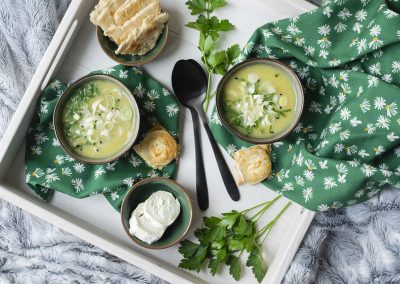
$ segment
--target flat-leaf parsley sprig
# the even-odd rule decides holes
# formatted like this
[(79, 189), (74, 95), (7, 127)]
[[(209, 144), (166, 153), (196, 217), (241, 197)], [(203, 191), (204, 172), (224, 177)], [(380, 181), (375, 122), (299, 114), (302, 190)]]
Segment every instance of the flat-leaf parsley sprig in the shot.
[(215, 42), (218, 38), (220, 32), (225, 32), (234, 29), (234, 25), (226, 19), (219, 19), (211, 14), (217, 9), (226, 5), (226, 0), (190, 0), (186, 2), (187, 7), (191, 10), (191, 15), (197, 15), (196, 21), (187, 23), (186, 27), (198, 30), (200, 33), (198, 49), (202, 52), (202, 60), (207, 70), (208, 82), (206, 96), (203, 108), (207, 111), (209, 103), (212, 97), (210, 87), (211, 89), (211, 78), (212, 74), (224, 75), (234, 61), (240, 54), (240, 49), (238, 44), (235, 44), (225, 50), (215, 51)]
[[(234, 210), (226, 213), (222, 213), (222, 217), (203, 217), (204, 227), (195, 231), (195, 236), (198, 240), (198, 244), (186, 239), (180, 243), (179, 252), (184, 256), (178, 267), (199, 272), (204, 266), (205, 262), (208, 260), (208, 267), (213, 276), (218, 272), (220, 265), (226, 264), (229, 268), (229, 272), (235, 280), (239, 280), (241, 275), (241, 266), (240, 259), (244, 251), (248, 253), (246, 264), (247, 267), (251, 267), (252, 271), (258, 282), (262, 282), (267, 270), (262, 254), (262, 246), (265, 240), (280, 217), (291, 204), (290, 202), (280, 211), (276, 217), (261, 229), (257, 229), (256, 224), (264, 214), (281, 196), (280, 195), (275, 198), (239, 212)], [(248, 218), (249, 213), (258, 208), (259, 210)]]

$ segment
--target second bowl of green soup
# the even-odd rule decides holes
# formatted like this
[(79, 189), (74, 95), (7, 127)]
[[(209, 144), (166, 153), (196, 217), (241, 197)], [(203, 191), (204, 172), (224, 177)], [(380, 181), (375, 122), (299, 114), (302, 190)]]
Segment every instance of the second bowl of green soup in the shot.
[(226, 128), (236, 136), (247, 142), (258, 144), (271, 143), (282, 139), (294, 129), (298, 122), (302, 113), (304, 102), (304, 97), (301, 83), (296, 74), (285, 64), (275, 60), (269, 59), (258, 58), (248, 60), (238, 64), (226, 73), (218, 85), (216, 101), (218, 112), (222, 122)]
[(136, 102), (133, 96), (127, 87), (117, 79), (107, 75), (90, 75), (80, 79), (68, 87), (59, 99), (55, 108), (53, 120), (56, 136), (64, 150), (72, 157), (85, 163), (98, 164), (109, 162), (116, 159), (126, 152), (133, 144), (138, 134), (140, 122), (139, 110)]

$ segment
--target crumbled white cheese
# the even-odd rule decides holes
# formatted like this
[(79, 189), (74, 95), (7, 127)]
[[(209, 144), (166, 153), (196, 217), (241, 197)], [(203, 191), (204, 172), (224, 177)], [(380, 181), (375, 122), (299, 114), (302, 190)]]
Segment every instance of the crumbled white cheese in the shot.
[(269, 126), (273, 124), (276, 119), (277, 113), (271, 105), (274, 104), (282, 107), (286, 106), (288, 102), (286, 97), (276, 94), (275, 88), (270, 81), (259, 82), (259, 76), (254, 73), (248, 74), (248, 81), (241, 81), (240, 87), (243, 92), (243, 94), (241, 98), (233, 107), (237, 112), (242, 114), (243, 127), (253, 127), (258, 121), (262, 127)]
[(248, 81), (252, 84), (256, 83), (259, 79), (259, 77), (256, 73), (252, 73), (248, 75)]

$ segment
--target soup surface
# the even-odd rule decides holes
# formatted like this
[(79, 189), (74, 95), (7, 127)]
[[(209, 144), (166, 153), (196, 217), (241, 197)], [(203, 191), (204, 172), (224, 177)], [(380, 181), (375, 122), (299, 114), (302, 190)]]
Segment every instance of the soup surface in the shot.
[(95, 159), (101, 159), (109, 157), (121, 151), (132, 138), (134, 127), (133, 105), (126, 92), (117, 84), (108, 80), (95, 80), (78, 87), (65, 106), (62, 118), (64, 134), (69, 144), (79, 156)]
[(275, 67), (260, 63), (243, 67), (234, 73), (226, 83), (223, 90), (223, 108), (226, 118), (231, 126), (232, 126), (245, 136), (256, 138), (266, 138), (287, 129), (293, 120), (296, 103), (295, 91), (292, 83), (289, 77), (281, 70)]

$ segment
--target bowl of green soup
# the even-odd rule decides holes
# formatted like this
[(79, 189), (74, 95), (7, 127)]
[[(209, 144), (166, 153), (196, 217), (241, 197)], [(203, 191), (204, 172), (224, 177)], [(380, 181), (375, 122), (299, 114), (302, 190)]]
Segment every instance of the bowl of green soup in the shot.
[(62, 94), (57, 103), (54, 111), (53, 120), (55, 132), (60, 144), (67, 153), (74, 158), (85, 163), (96, 164), (106, 163), (115, 160), (131, 148), (138, 134), (140, 122), (140, 116), (137, 104), (133, 96), (127, 87), (117, 79), (107, 75), (89, 75), (80, 79), (68, 87), (66, 91)]
[(282, 139), (290, 133), (298, 123), (303, 110), (304, 100), (303, 90), (300, 80), (290, 67), (283, 63), (276, 60), (260, 58), (246, 60), (236, 65), (225, 74), (218, 86), (216, 100), (217, 110), (223, 124), (234, 135), (247, 142), (257, 144), (271, 143)]

